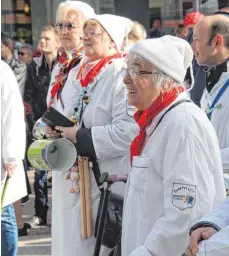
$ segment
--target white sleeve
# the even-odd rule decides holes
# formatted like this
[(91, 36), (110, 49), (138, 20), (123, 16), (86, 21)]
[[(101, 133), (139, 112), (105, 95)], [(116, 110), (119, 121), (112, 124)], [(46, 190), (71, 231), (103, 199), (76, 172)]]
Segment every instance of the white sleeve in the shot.
[(199, 250), (196, 256), (228, 256), (229, 254), (229, 225), (218, 232), (210, 238), (207, 240), (201, 241), (199, 245)]
[(163, 170), (161, 170), (163, 174), (164, 194), (164, 213), (157, 221), (148, 235), (143, 246), (139, 247), (129, 255), (134, 256), (159, 256), (163, 255), (178, 256), (183, 254), (188, 243), (189, 235), (189, 229), (194, 222), (210, 211), (214, 203), (215, 191), (214, 178), (211, 170), (208, 170), (208, 166), (209, 154), (203, 146), (202, 140), (198, 140), (191, 136), (187, 136), (182, 138), (175, 136), (176, 131), (169, 131), (173, 135), (168, 140), (166, 148), (166, 152), (163, 158)]
[(138, 132), (138, 127), (133, 117), (127, 114), (127, 100), (126, 96), (125, 87), (120, 78), (117, 82), (118, 84), (117, 88), (114, 93), (113, 99), (112, 110), (112, 120), (110, 124), (103, 126), (92, 127), (92, 137), (97, 159), (109, 158), (112, 157), (112, 158), (120, 156), (127, 154), (129, 148), (132, 141), (136, 136)]
[(25, 133), (24, 108), (18, 85), (15, 76), (9, 66), (1, 61), (1, 107), (1, 127), (2, 151), (2, 155), (4, 163), (14, 162), (18, 160), (22, 160), (24, 158), (26, 137)]
[(221, 204), (210, 212), (211, 213), (201, 218), (200, 221), (198, 221), (194, 227), (198, 225), (199, 227), (200, 225), (210, 223), (216, 226), (216, 229), (221, 229), (227, 226), (229, 226), (229, 199), (227, 199)]
[[(229, 173), (229, 147), (221, 149), (221, 156), (222, 160), (223, 168), (224, 173)], [(229, 137), (229, 134), (228, 135)]]

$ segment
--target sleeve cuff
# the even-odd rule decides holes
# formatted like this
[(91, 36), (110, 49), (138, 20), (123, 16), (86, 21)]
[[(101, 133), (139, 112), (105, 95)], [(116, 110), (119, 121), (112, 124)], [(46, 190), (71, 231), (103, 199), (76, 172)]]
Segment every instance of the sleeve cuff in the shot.
[(4, 164), (17, 163), (15, 162), (21, 161), (24, 159), (12, 158), (4, 158), (3, 162), (4, 160)]
[[(213, 219), (216, 218), (214, 217), (212, 218), (208, 218), (211, 219), (212, 219), (210, 222), (210, 220), (208, 221), (201, 221), (197, 223), (193, 226), (192, 227), (190, 230), (189, 235), (191, 235), (191, 233), (195, 230), (199, 228), (209, 227), (214, 228), (218, 233), (219, 229), (220, 231), (221, 229), (220, 225), (217, 225), (215, 220), (214, 222)], [(218, 223), (221, 224), (223, 223)]]
[(76, 147), (78, 155), (88, 157), (92, 158), (90, 159), (92, 160), (96, 160), (96, 155), (94, 146), (92, 138), (91, 129), (84, 128), (80, 128), (77, 132), (76, 137), (76, 142), (77, 140)]

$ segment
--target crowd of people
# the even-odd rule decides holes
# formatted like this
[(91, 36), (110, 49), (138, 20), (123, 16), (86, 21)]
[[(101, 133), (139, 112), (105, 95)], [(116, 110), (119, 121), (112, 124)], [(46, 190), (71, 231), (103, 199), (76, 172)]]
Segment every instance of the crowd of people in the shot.
[[(27, 223), (23, 222), (21, 205), (28, 201), (31, 190), (27, 173), (29, 163), (26, 158), (26, 152), (33, 139), (33, 126), (51, 106), (63, 115), (76, 123), (73, 127), (56, 126), (56, 128), (45, 125), (45, 138), (52, 140), (62, 137), (67, 138), (75, 145), (78, 155), (89, 159), (89, 167), (92, 219), (93, 231), (96, 230), (97, 216), (99, 210), (101, 190), (94, 168), (98, 167), (100, 175), (106, 171), (111, 177), (118, 174), (127, 178), (126, 184), (118, 182), (112, 185), (112, 193), (122, 198), (124, 202), (121, 216), (122, 222), (121, 238), (114, 252), (104, 244), (101, 248), (100, 255), (127, 256), (203, 256), (229, 256), (229, 201), (225, 198), (228, 192), (229, 154), (229, 76), (228, 68), (229, 48), (229, 1), (218, 0), (219, 12), (206, 16), (198, 12), (190, 13), (172, 35), (160, 35), (147, 39), (147, 32), (142, 24), (124, 17), (108, 14), (96, 15), (92, 7), (82, 1), (64, 1), (58, 6), (56, 14), (56, 25), (47, 25), (42, 29), (36, 51), (30, 44), (22, 44), (15, 52), (15, 45), (13, 40), (5, 36), (1, 37), (1, 84), (2, 114), (1, 118), (2, 156), (2, 183), (1, 256), (17, 256), (17, 244), (18, 236), (27, 236), (27, 230), (38, 226), (47, 225), (48, 199), (48, 170), (36, 170), (34, 183), (35, 201), (33, 218)], [(64, 172), (52, 172), (52, 256), (70, 256), (75, 255), (92, 256), (96, 245), (96, 237), (81, 238), (81, 204), (79, 183), (80, 177), (77, 162), (71, 169)], [(77, 186), (72, 187), (74, 181)]]

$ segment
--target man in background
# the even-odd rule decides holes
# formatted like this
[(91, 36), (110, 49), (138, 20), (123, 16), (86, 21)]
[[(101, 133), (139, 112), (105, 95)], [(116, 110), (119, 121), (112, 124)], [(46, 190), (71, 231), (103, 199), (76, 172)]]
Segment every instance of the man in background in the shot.
[[(208, 116), (212, 123), (216, 131), (220, 147), (224, 176), (229, 173), (229, 100), (229, 68), (229, 18), (227, 15), (215, 14), (204, 18), (198, 23), (194, 29), (193, 38), (193, 45), (194, 52), (198, 65), (204, 65), (209, 67), (205, 74), (206, 76), (206, 88), (204, 91), (201, 101), (201, 106)], [(212, 211), (209, 215), (205, 216), (191, 228), (191, 236), (190, 245), (187, 249), (186, 254), (189, 256), (194, 256), (198, 250), (198, 246), (197, 245), (200, 240), (205, 240), (200, 245), (200, 249), (197, 255), (200, 256), (204, 255), (219, 256), (229, 255), (229, 234), (228, 215), (229, 205), (227, 200), (221, 206)], [(217, 236), (212, 236), (218, 231)], [(229, 181), (229, 179), (225, 179), (225, 183)], [(213, 237), (209, 241), (206, 239)]]
[[(57, 30), (53, 25), (48, 25), (43, 28), (41, 33), (40, 38), (38, 45), (39, 50), (42, 52), (42, 56), (33, 58), (32, 62), (28, 66), (28, 72), (25, 87), (24, 100), (29, 107), (29, 110), (27, 114), (27, 118), (29, 129), (30, 136), (31, 135), (33, 127), (36, 122), (45, 112), (47, 110), (46, 99), (51, 77), (51, 73), (57, 59), (58, 53), (58, 48), (60, 47), (60, 43)], [(29, 222), (25, 224), (27, 228), (43, 225), (47, 224), (48, 199), (47, 182), (47, 171), (38, 171), (38, 169), (35, 173), (35, 180), (34, 184), (35, 196), (35, 215)]]

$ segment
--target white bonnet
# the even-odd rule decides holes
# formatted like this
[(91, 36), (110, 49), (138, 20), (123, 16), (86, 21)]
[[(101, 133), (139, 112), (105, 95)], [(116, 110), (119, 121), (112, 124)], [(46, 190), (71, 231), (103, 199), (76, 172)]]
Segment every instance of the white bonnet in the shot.
[(167, 35), (160, 38), (150, 39), (145, 40), (137, 42), (132, 48), (131, 46), (129, 53), (134, 53), (149, 61), (151, 63), (156, 67), (171, 77), (176, 81), (183, 84), (187, 69), (191, 65), (193, 58), (193, 52), (188, 42), (184, 40), (170, 35)]

